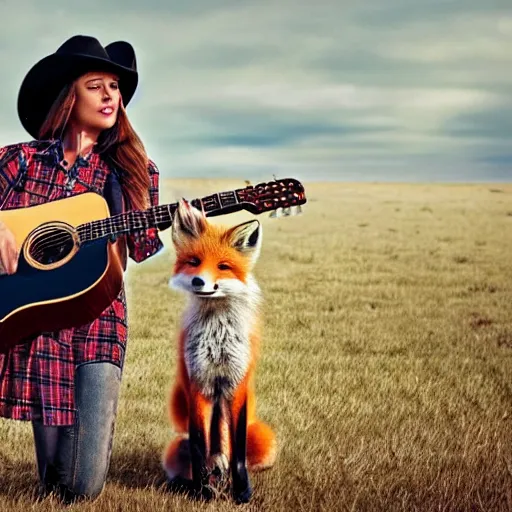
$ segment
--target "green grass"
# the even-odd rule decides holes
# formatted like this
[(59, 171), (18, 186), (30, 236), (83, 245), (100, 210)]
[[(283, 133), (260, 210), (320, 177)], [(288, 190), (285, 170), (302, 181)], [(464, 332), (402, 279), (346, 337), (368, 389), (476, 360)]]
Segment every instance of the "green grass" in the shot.
[[(184, 298), (167, 287), (174, 256), (170, 250), (140, 265), (130, 265), (127, 280), (131, 328), (111, 466), (105, 491), (96, 502), (72, 507), (83, 511), (194, 510), (308, 511), (377, 510), (431, 511), (436, 510), (512, 511), (512, 186), (452, 185), (307, 184), (309, 202), (302, 216), (273, 220), (262, 218), (265, 239), (255, 274), (264, 293), (264, 333), (257, 379), (258, 413), (276, 429), (280, 449), (275, 467), (252, 477), (254, 496), (250, 505), (238, 507), (224, 496), (205, 506), (164, 492), (160, 457), (173, 432), (167, 419), (167, 398), (175, 371), (175, 340)], [(61, 510), (52, 498), (35, 502), (36, 471), (30, 425), (23, 423), (1, 421), (0, 510)], [(183, 196), (190, 198), (242, 185), (234, 182), (173, 181), (165, 185), (162, 202)], [(251, 216), (239, 214), (215, 218), (215, 222), (233, 224)], [(170, 249), (170, 231), (161, 236)]]

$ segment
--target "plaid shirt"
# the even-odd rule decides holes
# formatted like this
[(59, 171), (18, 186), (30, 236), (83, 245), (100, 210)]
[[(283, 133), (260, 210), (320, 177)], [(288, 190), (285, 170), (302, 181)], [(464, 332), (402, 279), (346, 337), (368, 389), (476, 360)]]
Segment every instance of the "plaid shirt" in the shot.
[[(41, 419), (46, 425), (69, 425), (75, 421), (74, 387), (74, 374), (78, 365), (93, 361), (108, 361), (117, 365), (122, 369), (127, 338), (126, 301), (123, 287), (117, 299), (92, 323), (76, 328), (43, 333), (28, 343), (15, 346), (5, 355), (0, 355), (0, 416), (21, 420)], [(97, 153), (91, 152), (85, 157), (79, 157), (71, 169), (67, 172), (60, 164), (64, 157), (61, 140), (51, 140), (17, 144), (0, 148), (0, 209), (20, 208), (43, 203), (89, 191), (103, 194), (107, 177), (112, 170), (108, 163)], [(128, 256), (138, 263), (159, 251), (163, 246), (156, 228), (126, 236)], [(148, 169), (151, 181), (150, 198), (152, 205), (158, 205), (158, 170), (151, 160)]]

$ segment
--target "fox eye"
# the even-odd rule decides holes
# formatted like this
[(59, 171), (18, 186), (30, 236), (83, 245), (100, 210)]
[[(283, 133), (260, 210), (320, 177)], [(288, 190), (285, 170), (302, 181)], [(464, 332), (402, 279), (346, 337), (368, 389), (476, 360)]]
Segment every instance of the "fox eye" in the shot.
[(218, 265), (218, 269), (221, 270), (230, 270), (231, 268), (228, 264), (224, 263), (221, 263)]
[(195, 257), (194, 257), (189, 260), (186, 262), (190, 265), (194, 267), (198, 267), (201, 263), (201, 261), (199, 258)]

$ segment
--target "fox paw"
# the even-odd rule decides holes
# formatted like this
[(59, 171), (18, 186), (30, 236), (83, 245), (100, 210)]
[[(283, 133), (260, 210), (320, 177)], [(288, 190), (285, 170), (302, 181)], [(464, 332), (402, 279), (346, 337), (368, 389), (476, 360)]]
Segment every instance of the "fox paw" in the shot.
[(246, 485), (248, 486), (243, 489), (234, 489), (233, 492), (233, 497), (236, 503), (238, 504), (247, 503), (250, 501), (252, 494), (252, 489), (250, 485)]

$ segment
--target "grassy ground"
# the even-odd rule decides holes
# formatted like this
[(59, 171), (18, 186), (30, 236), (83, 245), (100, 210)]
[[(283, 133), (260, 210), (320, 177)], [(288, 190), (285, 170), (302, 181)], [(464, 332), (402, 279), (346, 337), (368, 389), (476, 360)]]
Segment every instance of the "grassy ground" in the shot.
[[(167, 288), (174, 253), (169, 250), (139, 266), (131, 265), (127, 276), (131, 329), (112, 461), (106, 488), (97, 502), (72, 508), (85, 511), (236, 510), (273, 511), (412, 510), (512, 510), (512, 185), (441, 185), (341, 184), (307, 184), (309, 203), (303, 215), (275, 221), (263, 217), (264, 243), (255, 274), (265, 295), (263, 348), (257, 376), (258, 414), (276, 429), (280, 448), (275, 468), (251, 477), (255, 493), (250, 505), (237, 507), (224, 497), (206, 506), (164, 492), (160, 456), (173, 433), (167, 421), (166, 402), (175, 369), (175, 339), (184, 298)], [(60, 510), (60, 506), (51, 499), (35, 502), (36, 471), (30, 425), (1, 421), (0, 510)], [(182, 196), (191, 198), (241, 185), (233, 182), (176, 181), (167, 183), (161, 201), (170, 201)], [(234, 214), (214, 221), (233, 224), (250, 216)], [(163, 241), (170, 247), (169, 231), (162, 233)]]

